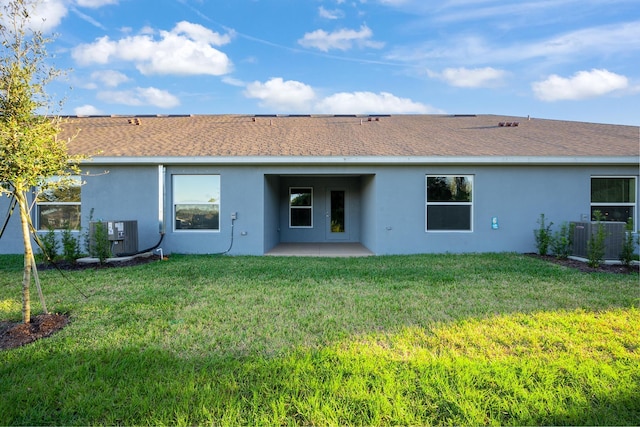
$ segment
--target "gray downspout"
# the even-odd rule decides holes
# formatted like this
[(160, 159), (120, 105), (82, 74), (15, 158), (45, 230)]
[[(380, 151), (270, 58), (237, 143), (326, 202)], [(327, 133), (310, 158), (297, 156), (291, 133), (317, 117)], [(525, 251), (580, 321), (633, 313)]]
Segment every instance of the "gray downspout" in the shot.
[(163, 236), (165, 233), (164, 208), (166, 197), (166, 188), (165, 184), (166, 174), (166, 169), (161, 163), (158, 167), (158, 184), (159, 188), (158, 201), (158, 215), (159, 233)]

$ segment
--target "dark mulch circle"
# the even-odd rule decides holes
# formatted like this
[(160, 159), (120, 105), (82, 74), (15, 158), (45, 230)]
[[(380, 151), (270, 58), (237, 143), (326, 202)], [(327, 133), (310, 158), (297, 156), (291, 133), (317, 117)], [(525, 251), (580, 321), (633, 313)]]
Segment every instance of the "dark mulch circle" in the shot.
[(0, 322), (0, 350), (5, 350), (19, 347), (25, 345), (42, 338), (50, 336), (65, 327), (69, 321), (69, 317), (65, 314), (41, 314), (31, 318), (31, 323)]

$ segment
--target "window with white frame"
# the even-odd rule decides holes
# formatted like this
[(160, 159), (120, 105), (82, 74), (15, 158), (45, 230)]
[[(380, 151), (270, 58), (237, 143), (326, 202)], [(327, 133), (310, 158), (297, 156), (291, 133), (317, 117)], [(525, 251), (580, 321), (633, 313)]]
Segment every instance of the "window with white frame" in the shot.
[(426, 175), (426, 231), (472, 231), (473, 227), (473, 197), (473, 175)]
[(600, 211), (603, 220), (608, 221), (616, 221), (627, 222), (629, 218), (635, 219), (636, 203), (636, 193), (637, 177), (617, 177), (595, 176), (591, 178), (591, 219), (595, 220), (595, 211)]
[(311, 228), (313, 225), (313, 189), (309, 187), (293, 187), (289, 189), (289, 209), (290, 213), (289, 220), (289, 226), (292, 228)]
[(64, 177), (55, 177), (48, 179), (44, 185), (38, 189), (36, 197), (36, 222), (39, 230), (59, 230), (64, 229), (79, 230), (81, 226), (81, 187), (82, 181), (80, 176), (66, 176)]
[(218, 231), (220, 227), (220, 175), (186, 175), (173, 175), (172, 179), (174, 216), (174, 224), (175, 230), (213, 230)]

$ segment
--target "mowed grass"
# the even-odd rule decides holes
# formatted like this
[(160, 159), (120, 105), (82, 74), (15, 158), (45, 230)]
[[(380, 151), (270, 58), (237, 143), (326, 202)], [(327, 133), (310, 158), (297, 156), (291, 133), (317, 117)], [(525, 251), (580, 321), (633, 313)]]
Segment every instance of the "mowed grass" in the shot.
[[(483, 255), (429, 255), (358, 258), (307, 258), (176, 256), (144, 266), (68, 272), (64, 277), (54, 270), (39, 272), (50, 311), (69, 313), (72, 323), (54, 336), (18, 349), (0, 352), (0, 425), (441, 425), (640, 425), (640, 287), (638, 275), (586, 274), (519, 254), (487, 254)], [(0, 255), (0, 319), (20, 320), (22, 257)], [(41, 311), (34, 291), (33, 312)]]

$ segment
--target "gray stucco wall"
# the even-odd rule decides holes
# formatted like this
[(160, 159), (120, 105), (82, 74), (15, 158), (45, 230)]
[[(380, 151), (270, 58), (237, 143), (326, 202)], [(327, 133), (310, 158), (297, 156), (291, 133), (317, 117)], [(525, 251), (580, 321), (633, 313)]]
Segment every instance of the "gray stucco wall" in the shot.
[[(482, 252), (505, 251), (530, 252), (536, 250), (532, 232), (537, 226), (536, 222), (541, 212), (555, 222), (574, 220), (589, 212), (590, 195), (589, 190), (590, 170), (577, 168), (522, 167), (452, 167), (431, 166), (418, 168), (390, 168), (376, 175), (376, 191), (378, 203), (377, 254), (402, 254), (418, 252)], [(472, 231), (447, 232), (425, 231), (425, 174), (442, 175), (472, 175), (474, 179), (473, 188), (473, 202)], [(498, 229), (491, 229), (492, 217), (498, 218)]]
[[(431, 166), (422, 168), (388, 169), (376, 176), (376, 192), (378, 201), (377, 242), (377, 254), (396, 254), (420, 252), (489, 252), (501, 251), (532, 252), (536, 250), (533, 232), (540, 214), (544, 213), (546, 218), (558, 225), (565, 221), (578, 221), (590, 215), (590, 178), (594, 175), (626, 175), (637, 176), (637, 169), (609, 167), (490, 166), (482, 167), (450, 167)], [(474, 175), (473, 214), (473, 232), (425, 232), (425, 184), (423, 178), (425, 174)], [(498, 229), (491, 229), (492, 217), (498, 218)], [(422, 179), (421, 186), (417, 185), (418, 178)], [(410, 181), (416, 185), (410, 186), (405, 184)], [(405, 191), (397, 191), (400, 187)]]
[(159, 239), (159, 208), (158, 197), (159, 191), (158, 168), (154, 166), (111, 166), (107, 168), (93, 167), (84, 170), (89, 174), (82, 179), (86, 182), (82, 187), (82, 223), (83, 229), (88, 229), (90, 218), (94, 221), (137, 221), (138, 229), (138, 246), (141, 250), (155, 245)]
[[(377, 254), (400, 254), (440, 252), (535, 252), (534, 231), (541, 212), (557, 225), (564, 221), (579, 221), (590, 214), (590, 178), (595, 175), (638, 176), (638, 167), (564, 166), (535, 166), (403, 165), (315, 166), (288, 165), (258, 166), (167, 166), (164, 176), (157, 165), (144, 166), (91, 166), (82, 191), (83, 227), (93, 207), (95, 220), (138, 220), (140, 249), (151, 246), (158, 242), (161, 189), (159, 182), (164, 182), (166, 196), (163, 204), (166, 233), (162, 246), (165, 253), (217, 253), (226, 251), (234, 240), (229, 254), (261, 255), (280, 242), (299, 241), (324, 241), (326, 233), (325, 213), (326, 190), (333, 188), (344, 188), (349, 196), (349, 234), (346, 241), (358, 241)], [(220, 174), (221, 188), (220, 231), (186, 231), (173, 229), (171, 175), (185, 173)], [(473, 175), (473, 232), (425, 232), (425, 178), (426, 174), (445, 175)], [(314, 229), (293, 230), (288, 227), (288, 186), (312, 186), (314, 190)], [(0, 253), (20, 253), (22, 249), (18, 217), (15, 213), (4, 236), (0, 242)], [(3, 197), (0, 201), (0, 214), (6, 212), (8, 200)], [(498, 229), (491, 229), (492, 216), (498, 219)], [(237, 212), (237, 219), (232, 223), (230, 215)]]
[(376, 183), (376, 176), (372, 174), (361, 177), (361, 219), (361, 243), (370, 250), (375, 253), (379, 253), (376, 229), (377, 227), (378, 216), (376, 207), (377, 205), (375, 181)]
[[(264, 203), (265, 181), (264, 173), (255, 167), (230, 167), (202, 166), (198, 167), (184, 166), (167, 166), (165, 183), (166, 187), (165, 216), (167, 225), (164, 246), (167, 252), (215, 254), (219, 253), (260, 255), (264, 253), (264, 229), (265, 207)], [(175, 174), (220, 174), (220, 229), (216, 231), (174, 230), (173, 223), (173, 198), (171, 188), (171, 177)], [(237, 219), (233, 222), (231, 218), (232, 213), (236, 214)]]
[(0, 198), (0, 230), (4, 224), (8, 217), (9, 219), (6, 228), (0, 240), (0, 254), (7, 254), (24, 253), (20, 219), (20, 215), (17, 206), (14, 210), (12, 215), (9, 216), (10, 204), (11, 200), (3, 195)]
[(266, 175), (264, 182), (264, 192), (265, 196), (264, 203), (264, 220), (263, 224), (264, 230), (264, 236), (263, 253), (267, 252), (274, 247), (280, 242), (279, 223), (279, 210), (280, 198), (279, 194), (280, 188), (280, 178), (276, 175)]

